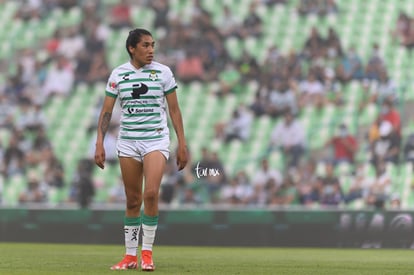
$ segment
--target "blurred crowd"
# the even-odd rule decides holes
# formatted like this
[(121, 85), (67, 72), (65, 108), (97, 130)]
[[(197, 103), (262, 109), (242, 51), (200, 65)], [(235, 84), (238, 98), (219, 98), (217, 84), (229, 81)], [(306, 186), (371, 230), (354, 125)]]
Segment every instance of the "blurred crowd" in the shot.
[[(28, 21), (45, 19), (54, 9), (68, 11), (75, 7), (81, 7), (81, 20), (77, 24), (56, 28), (51, 36), (25, 48), (17, 50), (14, 57), (15, 69), (9, 70), (11, 60), (0, 60), (1, 70), (10, 72), (0, 87), (0, 131), (7, 134), (8, 143), (0, 143), (0, 171), (5, 180), (21, 174), (27, 179), (27, 187), (19, 196), (19, 202), (46, 202), (51, 189), (68, 187), (70, 191), (65, 201), (78, 203), (85, 208), (93, 202), (97, 187), (94, 183), (92, 160), (87, 156), (79, 161), (78, 169), (69, 182), (65, 182), (64, 164), (56, 157), (52, 143), (47, 134), (48, 122), (43, 110), (53, 97), (69, 98), (79, 83), (92, 84), (106, 81), (110, 71), (107, 43), (112, 32), (135, 28), (131, 12), (131, 6), (144, 6), (154, 11), (153, 33), (157, 35), (157, 60), (171, 67), (180, 83), (188, 84), (194, 81), (218, 83), (215, 93), (219, 98), (242, 93), (242, 87), (253, 81), (258, 83), (254, 100), (236, 107), (229, 121), (217, 121), (213, 131), (217, 140), (226, 144), (237, 141), (249, 142), (253, 121), (266, 115), (276, 123), (271, 135), (267, 154), (279, 150), (284, 160), (283, 171), (271, 166), (266, 155), (258, 161), (258, 170), (251, 175), (243, 171), (226, 171), (219, 154), (206, 147), (202, 149), (200, 160), (190, 157), (191, 163), (181, 172), (177, 172), (172, 158), (167, 165), (160, 198), (164, 204), (222, 204), (264, 206), (271, 205), (322, 205), (337, 206), (359, 201), (368, 206), (383, 207), (387, 205), (398, 207), (401, 198), (392, 192), (393, 182), (386, 168), (391, 164), (414, 160), (414, 137), (403, 143), (401, 116), (399, 110), (398, 84), (392, 78), (378, 43), (373, 43), (370, 56), (359, 56), (357, 44), (345, 48), (337, 31), (332, 26), (324, 35), (315, 24), (308, 34), (302, 47), (283, 52), (276, 44), (269, 46), (263, 62), (245, 50), (235, 59), (226, 47), (226, 40), (264, 39), (264, 22), (258, 11), (259, 6), (287, 5), (288, 0), (261, 0), (249, 1), (247, 14), (241, 19), (230, 6), (222, 3), (219, 17), (206, 9), (203, 1), (193, 0), (187, 18), (171, 10), (169, 0), (137, 1), (121, 0), (113, 4), (104, 4), (100, 1), (54, 0), (24, 0), (14, 16), (14, 20)], [(314, 157), (308, 146), (305, 126), (300, 118), (305, 108), (324, 109), (329, 104), (341, 109), (347, 104), (344, 93), (347, 86), (357, 82), (364, 94), (358, 110), (362, 113), (369, 104), (379, 109), (379, 114), (363, 135), (362, 139), (345, 123), (338, 124), (336, 131), (324, 146), (333, 152), (327, 157)], [(295, 10), (299, 16), (340, 16), (341, 10), (335, 0), (300, 0)], [(395, 26), (390, 26), (390, 35), (411, 52), (414, 44), (414, 18), (402, 12)], [(108, 202), (124, 202), (121, 178), (108, 193)], [(343, 179), (337, 175), (338, 167), (346, 162), (352, 169), (345, 191)], [(108, 146), (114, 146), (118, 124), (114, 123), (108, 136)], [(356, 155), (362, 149), (370, 156), (367, 162), (357, 162)], [(110, 157), (111, 164), (116, 165), (116, 155)]]

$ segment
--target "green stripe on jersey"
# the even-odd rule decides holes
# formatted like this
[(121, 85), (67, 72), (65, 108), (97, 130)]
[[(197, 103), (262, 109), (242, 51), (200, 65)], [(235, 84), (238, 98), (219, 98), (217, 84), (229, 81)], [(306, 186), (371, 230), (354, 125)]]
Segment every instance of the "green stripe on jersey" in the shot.
[(121, 128), (122, 131), (133, 132), (154, 132), (158, 130), (162, 130), (162, 128), (149, 128), (139, 129), (135, 129)]
[(160, 107), (160, 105), (158, 104), (132, 104), (130, 105), (126, 105), (122, 108), (132, 108), (136, 107), (139, 108), (154, 107)]
[(130, 71), (126, 72), (118, 74), (118, 76), (122, 76), (132, 74), (136, 72), (133, 71)]
[[(164, 96), (160, 96), (148, 95), (146, 96), (140, 95), (140, 98), (138, 99), (156, 99), (161, 98)], [(122, 100), (137, 100), (132, 97), (123, 97)]]
[(135, 125), (152, 124), (160, 124), (161, 122), (161, 120), (146, 120), (148, 121), (135, 122), (137, 121), (131, 122), (122, 122), (121, 125)]
[(117, 94), (114, 94), (107, 91), (105, 91), (105, 95), (108, 96), (115, 98), (117, 98)]
[[(131, 88), (126, 88), (120, 89), (120, 93), (121, 92), (133, 91), (134, 87), (129, 87)], [(159, 87), (148, 87), (149, 90), (161, 90), (161, 88)]]
[(126, 117), (135, 117), (150, 116), (160, 117), (160, 113), (133, 113), (131, 114), (125, 114)]
[(161, 71), (160, 70), (146, 69), (147, 70), (142, 70), (143, 73), (150, 73), (154, 72), (157, 73), (161, 73)]
[(144, 140), (157, 139), (162, 138), (165, 136), (163, 135), (156, 135), (158, 136), (142, 137), (136, 137), (124, 136), (120, 136), (121, 139), (136, 140)]
[(169, 94), (175, 91), (177, 87), (176, 85), (175, 87), (174, 87), (169, 90), (164, 92), (164, 96), (165, 95)]
[(119, 84), (131, 83), (142, 82), (149, 82), (160, 81), (159, 79), (155, 80), (152, 80), (148, 78), (137, 78), (135, 79), (123, 80), (118, 83)]

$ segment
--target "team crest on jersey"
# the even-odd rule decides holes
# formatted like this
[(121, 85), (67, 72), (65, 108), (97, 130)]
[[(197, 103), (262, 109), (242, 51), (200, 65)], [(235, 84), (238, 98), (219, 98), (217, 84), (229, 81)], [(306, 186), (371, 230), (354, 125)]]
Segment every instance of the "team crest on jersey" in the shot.
[(151, 71), (149, 75), (149, 77), (152, 81), (156, 81), (158, 78), (158, 76), (155, 71)]

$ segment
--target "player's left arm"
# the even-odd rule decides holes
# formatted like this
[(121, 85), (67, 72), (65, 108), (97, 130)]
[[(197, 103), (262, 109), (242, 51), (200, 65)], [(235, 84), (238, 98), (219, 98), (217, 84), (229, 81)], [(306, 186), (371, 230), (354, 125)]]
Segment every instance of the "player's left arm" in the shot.
[(177, 136), (178, 144), (177, 157), (177, 161), (178, 169), (181, 170), (186, 166), (188, 159), (187, 151), (187, 147), (185, 139), (183, 123), (182, 117), (177, 98), (176, 91), (170, 92), (165, 96), (167, 101), (169, 112), (170, 117), (175, 131)]

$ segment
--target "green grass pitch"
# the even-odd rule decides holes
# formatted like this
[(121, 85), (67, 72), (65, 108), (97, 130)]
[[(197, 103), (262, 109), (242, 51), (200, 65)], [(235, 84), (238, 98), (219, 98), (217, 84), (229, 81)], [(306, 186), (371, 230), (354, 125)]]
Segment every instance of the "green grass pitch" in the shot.
[[(156, 246), (154, 250), (155, 274), (284, 274), (314, 274), (318, 275), (359, 274), (414, 274), (414, 252), (410, 250), (391, 250), (387, 249), (379, 250), (288, 248), (270, 248), (190, 247)], [(143, 273), (139, 270), (117, 271), (109, 270), (110, 265), (115, 263), (122, 257), (124, 250), (123, 246), (105, 245), (39, 244), (27, 243), (0, 243), (0, 274), (8, 275), (19, 274), (41, 275), (56, 274), (112, 274), (122, 272), (130, 274), (138, 272)]]

